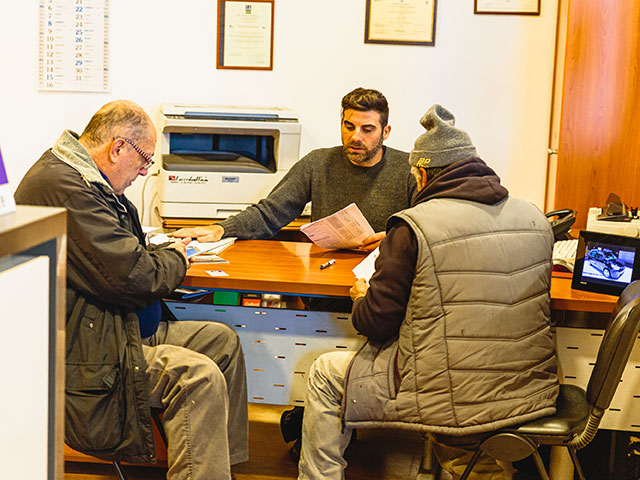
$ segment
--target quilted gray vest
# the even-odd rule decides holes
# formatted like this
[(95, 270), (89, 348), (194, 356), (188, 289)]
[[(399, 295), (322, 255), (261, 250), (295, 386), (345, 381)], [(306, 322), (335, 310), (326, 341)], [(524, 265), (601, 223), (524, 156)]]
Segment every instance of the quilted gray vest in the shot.
[(350, 369), (344, 404), (345, 419), (350, 425), (361, 427), (391, 426), (456, 435), (464, 435), (493, 430), (554, 413), (557, 393), (556, 357), (549, 324), (550, 311), (549, 294), (553, 236), (548, 220), (535, 206), (523, 200), (508, 198), (494, 206), (454, 199), (433, 199), (396, 214), (410, 225), (417, 238), (418, 252), (415, 276), (405, 318), (397, 340), (383, 345), (368, 344), (356, 355)]

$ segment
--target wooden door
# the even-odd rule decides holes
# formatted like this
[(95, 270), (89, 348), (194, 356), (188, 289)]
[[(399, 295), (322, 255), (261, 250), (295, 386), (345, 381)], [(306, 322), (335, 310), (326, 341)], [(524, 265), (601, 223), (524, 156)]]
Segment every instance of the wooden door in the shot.
[[(547, 203), (546, 208), (574, 208), (579, 212), (575, 227), (584, 228), (589, 207), (603, 207), (610, 192), (617, 193), (626, 204), (633, 208), (640, 205), (640, 4), (637, 0), (606, 0), (595, 2), (584, 0), (567, 0), (564, 19), (561, 10), (560, 21), (566, 21), (566, 28), (559, 27), (562, 36), (566, 29), (566, 38), (559, 38), (558, 45), (566, 50), (556, 57), (564, 61), (564, 74), (562, 84), (561, 110), (557, 135), (557, 161), (550, 161)], [(552, 126), (551, 143), (553, 148), (554, 133)]]

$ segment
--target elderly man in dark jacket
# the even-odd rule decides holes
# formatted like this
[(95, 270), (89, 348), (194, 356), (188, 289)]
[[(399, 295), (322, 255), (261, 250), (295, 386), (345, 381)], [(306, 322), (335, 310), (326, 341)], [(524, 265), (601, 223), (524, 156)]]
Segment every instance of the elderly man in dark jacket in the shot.
[[(495, 172), (479, 159), (467, 133), (456, 128), (454, 116), (440, 105), (433, 105), (420, 121), (427, 131), (417, 139), (409, 160), (420, 189), (412, 207), (390, 217), (370, 285), (360, 278), (350, 290), (354, 303), (352, 318), (355, 328), (370, 339), (359, 352), (334, 352), (319, 357), (311, 367), (303, 429), (299, 479), (344, 479), (344, 452), (353, 428), (395, 427), (462, 438), (516, 424), (554, 413), (558, 387), (555, 352), (549, 326), (549, 294), (553, 235), (547, 218), (531, 203), (510, 197)], [(458, 478), (471, 454), (463, 449), (437, 444), (436, 454), (444, 468)], [(496, 462), (485, 457), (474, 479), (506, 479)]]
[(246, 460), (248, 456), (248, 424), (245, 367), (240, 341), (232, 329), (214, 322), (174, 322), (160, 300), (181, 284), (188, 266), (184, 241), (178, 241), (164, 248), (147, 249), (136, 208), (124, 197), (124, 191), (137, 177), (148, 174), (156, 141), (155, 127), (144, 110), (133, 102), (116, 101), (103, 106), (92, 118), (80, 137), (67, 129), (52, 148), (46, 151), (28, 172), (18, 187), (15, 196), (17, 203), (66, 207), (68, 211), (65, 440), (73, 448), (108, 460), (116, 459), (134, 462), (154, 462), (155, 454), (150, 408), (162, 409), (164, 426), (168, 439), (168, 479), (230, 479), (230, 464)]

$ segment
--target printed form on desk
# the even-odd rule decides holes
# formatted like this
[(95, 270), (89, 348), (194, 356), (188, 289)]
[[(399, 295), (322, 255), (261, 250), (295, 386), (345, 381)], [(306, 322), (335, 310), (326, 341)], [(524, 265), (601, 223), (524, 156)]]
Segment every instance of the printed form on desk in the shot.
[(352, 203), (335, 213), (326, 217), (302, 226), (300, 229), (311, 241), (320, 247), (328, 249), (352, 248), (360, 246), (365, 239), (375, 233), (370, 225), (355, 203)]

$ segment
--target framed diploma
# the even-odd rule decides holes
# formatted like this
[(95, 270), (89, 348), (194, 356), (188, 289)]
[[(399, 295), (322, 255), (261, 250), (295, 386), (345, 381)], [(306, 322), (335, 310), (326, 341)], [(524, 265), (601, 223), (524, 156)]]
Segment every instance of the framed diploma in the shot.
[(540, 0), (474, 0), (474, 13), (479, 14), (507, 14), (530, 15), (540, 15)]
[(437, 0), (366, 0), (365, 43), (396, 44), (435, 46), (436, 8)]
[(249, 1), (227, 0), (218, 0), (217, 69), (240, 69), (273, 70), (273, 40), (274, 0), (257, 0)]

